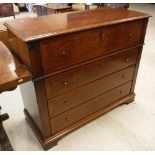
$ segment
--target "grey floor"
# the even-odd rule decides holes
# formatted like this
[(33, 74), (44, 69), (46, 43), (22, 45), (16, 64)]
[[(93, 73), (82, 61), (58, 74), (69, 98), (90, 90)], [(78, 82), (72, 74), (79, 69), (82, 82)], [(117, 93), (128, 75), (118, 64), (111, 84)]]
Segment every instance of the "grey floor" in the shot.
[[(150, 150), (155, 150), (155, 5), (151, 4), (131, 4), (129, 9), (140, 11), (151, 14), (153, 17), (150, 19), (147, 31), (145, 42), (146, 44), (143, 49), (143, 52), (137, 80), (135, 92), (137, 93), (136, 98), (134, 102), (128, 105), (124, 105), (117, 108), (111, 111), (88, 124), (66, 136), (59, 141), (58, 145), (49, 150), (52, 150), (106, 150), (139, 150), (143, 151)], [(10, 92), (4, 93), (0, 95), (0, 103), (2, 106), (4, 111), (8, 112), (11, 118), (5, 122), (4, 125), (8, 134), (14, 150), (42, 150), (40, 145), (24, 118), (23, 109), (23, 104), (19, 87), (14, 92)]]

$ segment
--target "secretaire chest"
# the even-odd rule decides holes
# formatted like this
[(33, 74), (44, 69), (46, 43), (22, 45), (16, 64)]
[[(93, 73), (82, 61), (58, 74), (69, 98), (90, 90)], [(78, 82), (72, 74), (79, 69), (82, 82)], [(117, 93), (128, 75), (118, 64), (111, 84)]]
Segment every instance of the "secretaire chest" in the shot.
[(145, 34), (149, 15), (133, 11), (118, 9), (95, 9), (82, 12), (72, 13), (67, 13), (47, 16), (9, 22), (5, 24), (8, 29), (10, 40), (10, 46), (12, 51), (33, 75), (32, 81), (25, 83), (20, 86), (25, 108), (24, 112), (29, 123), (45, 150), (56, 144), (59, 139), (64, 135), (79, 127), (119, 105), (123, 103), (129, 103), (133, 101), (135, 96), (134, 90)]

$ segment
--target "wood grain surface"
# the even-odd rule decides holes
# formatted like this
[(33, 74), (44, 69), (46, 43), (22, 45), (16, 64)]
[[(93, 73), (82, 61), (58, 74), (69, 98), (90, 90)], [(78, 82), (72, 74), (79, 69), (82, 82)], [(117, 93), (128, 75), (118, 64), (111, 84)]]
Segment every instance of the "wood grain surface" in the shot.
[(23, 65), (14, 57), (6, 46), (1, 42), (0, 43), (0, 92), (2, 92), (17, 86), (18, 85), (27, 81), (31, 80), (32, 77), (30, 72), (26, 69), (24, 65)]
[(41, 39), (69, 33), (98, 27), (111, 25), (135, 20), (142, 19), (150, 17), (150, 15), (143, 13), (122, 9), (101, 8), (99, 9), (95, 9), (84, 11), (59, 14), (55, 14), (51, 15), (38, 17), (23, 19), (17, 19), (13, 21), (9, 21), (4, 25), (20, 38), (24, 41), (29, 41)]

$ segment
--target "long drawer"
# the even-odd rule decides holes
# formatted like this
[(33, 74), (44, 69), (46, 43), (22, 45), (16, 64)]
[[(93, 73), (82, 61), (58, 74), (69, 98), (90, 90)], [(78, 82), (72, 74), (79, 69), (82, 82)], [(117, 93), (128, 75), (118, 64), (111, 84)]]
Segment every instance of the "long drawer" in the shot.
[(116, 87), (131, 80), (132, 80), (135, 66), (131, 66), (131, 67), (125, 69), (108, 76), (105, 77), (95, 81), (91, 83), (78, 88), (72, 91), (65, 94), (59, 96), (50, 100), (49, 100), (48, 104), (49, 108), (49, 113), (50, 117), (53, 117), (63, 112), (72, 108), (89, 100)]
[(44, 74), (69, 66), (73, 64), (79, 63), (83, 61), (97, 57), (119, 50), (139, 44), (140, 36), (141, 36), (142, 24), (142, 20), (138, 20), (140, 21), (134, 21), (126, 23), (119, 24), (107, 27), (94, 29), (95, 30), (89, 30), (81, 32), (70, 34), (59, 37), (55, 37), (51, 39), (45, 41), (41, 41), (40, 44), (40, 51), (41, 53), (43, 70)]
[(47, 97), (47, 99), (53, 98), (66, 92), (81, 86), (90, 82), (98, 79), (107, 75), (115, 72), (122, 69), (135, 64), (138, 52), (139, 48), (132, 50), (115, 55), (89, 64), (83, 66), (75, 69), (74, 70), (70, 70), (65, 72), (51, 77), (46, 79), (45, 82), (45, 86)]
[(78, 121), (99, 110), (110, 104), (127, 95), (130, 93), (131, 83), (132, 82), (129, 82), (125, 84), (110, 91), (95, 98), (81, 105), (66, 112), (55, 117), (50, 120), (52, 131), (53, 134)]

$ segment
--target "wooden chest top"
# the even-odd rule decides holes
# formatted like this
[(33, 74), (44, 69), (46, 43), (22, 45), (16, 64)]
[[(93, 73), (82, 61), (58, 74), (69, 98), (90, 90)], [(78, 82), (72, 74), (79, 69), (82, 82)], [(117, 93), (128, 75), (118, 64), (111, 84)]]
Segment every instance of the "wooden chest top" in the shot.
[(69, 33), (93, 28), (121, 23), (134, 20), (146, 18), (150, 17), (150, 15), (134, 11), (122, 9), (100, 8), (102, 9), (96, 9), (84, 11), (72, 12), (70, 13), (56, 14), (45, 16), (31, 18), (23, 19), (16, 19), (16, 20), (5, 23), (5, 26), (21, 39), (26, 42), (30, 41), (37, 40), (49, 37), (56, 36)]

